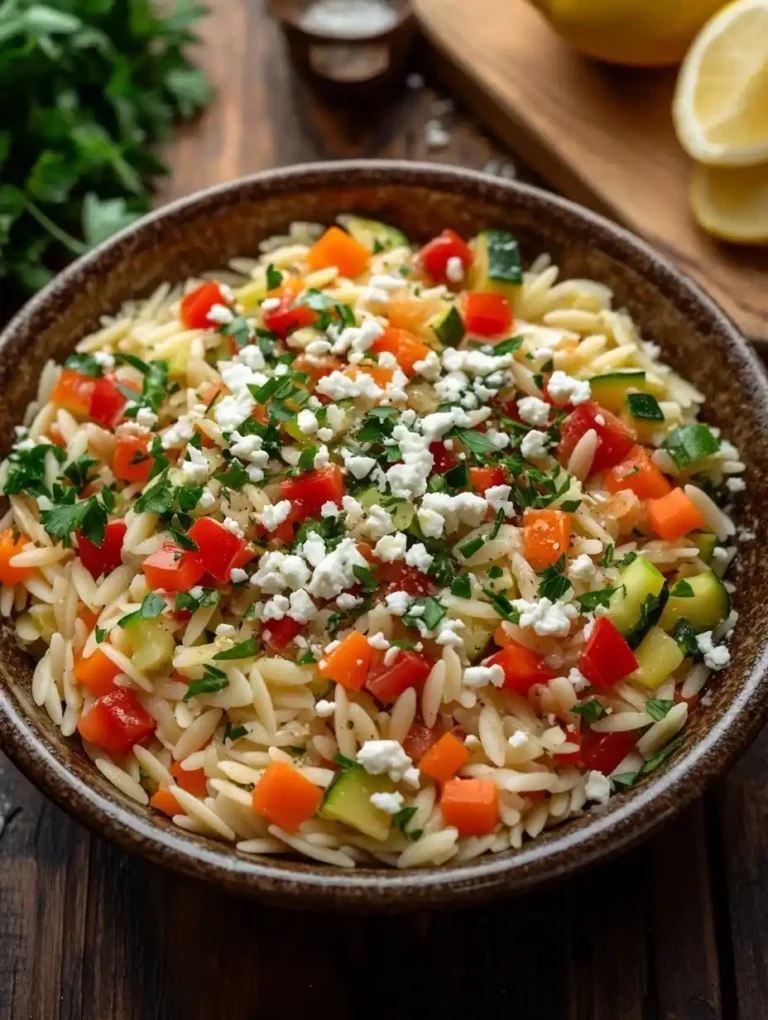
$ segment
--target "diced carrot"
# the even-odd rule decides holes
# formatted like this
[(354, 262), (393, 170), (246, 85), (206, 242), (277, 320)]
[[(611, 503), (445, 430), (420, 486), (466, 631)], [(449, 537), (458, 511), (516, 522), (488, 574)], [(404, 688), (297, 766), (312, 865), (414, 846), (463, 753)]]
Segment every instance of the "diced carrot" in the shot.
[(88, 631), (92, 631), (95, 626), (100, 614), (84, 605), (78, 615), (85, 625)]
[(307, 262), (311, 270), (317, 270), (333, 266), (337, 268), (342, 276), (354, 279), (364, 271), (369, 263), (371, 254), (367, 248), (337, 226), (332, 226), (323, 234), (310, 250), (307, 256)]
[(643, 447), (638, 445), (633, 448), (628, 457), (605, 475), (605, 488), (613, 494), (623, 490), (631, 490), (641, 499), (654, 499), (663, 497), (671, 491), (671, 485), (656, 465), (652, 462), (649, 452)]
[(568, 550), (571, 532), (570, 516), (562, 511), (546, 509), (542, 510), (527, 510), (524, 515), (523, 524), (524, 556), (535, 570), (542, 570), (554, 564)]
[(440, 809), (447, 825), (456, 827), (462, 835), (485, 835), (493, 832), (499, 819), (498, 788), (492, 780), (479, 778), (467, 779), (451, 778), (443, 785), (440, 803)]
[(270, 764), (253, 790), (252, 800), (254, 811), (265, 816), (273, 823), (288, 831), (295, 831), (305, 821), (316, 813), (324, 792), (290, 765), (279, 760)]
[(372, 345), (371, 350), (378, 354), (385, 352), (393, 354), (404, 373), (411, 378), (415, 375), (415, 366), (417, 362), (425, 360), (431, 349), (419, 338), (406, 330), (390, 326), (385, 331)]
[(704, 520), (700, 512), (681, 488), (675, 488), (666, 495), (649, 503), (648, 508), (648, 522), (656, 534), (665, 541), (673, 541), (693, 530), (704, 529)]
[(394, 370), (386, 367), (370, 364), (366, 364), (351, 368), (345, 371), (345, 374), (354, 380), (361, 372), (371, 377), (380, 388), (385, 389), (392, 381), (394, 374)]
[(360, 690), (366, 682), (372, 661), (372, 649), (366, 637), (359, 632), (354, 631), (322, 661), (319, 670), (321, 675), (340, 684), (350, 690)]
[(174, 762), (170, 767), (169, 771), (176, 781), (177, 785), (194, 796), (200, 798), (207, 796), (207, 779), (203, 768), (192, 770), (185, 770), (182, 766), (182, 762)]
[(98, 647), (95, 652), (87, 658), (81, 658), (74, 667), (74, 679), (98, 698), (115, 690), (116, 686), (113, 679), (121, 672), (121, 668)]
[(150, 798), (150, 806), (171, 817), (175, 815), (184, 813), (173, 794), (166, 788), (161, 788)]
[(464, 743), (451, 733), (447, 732), (427, 751), (418, 764), (421, 771), (439, 782), (444, 782), (449, 779), (465, 765), (469, 758), (469, 752)]
[(309, 387), (313, 389), (322, 378), (341, 368), (341, 363), (338, 359), (331, 356), (323, 358), (320, 364), (317, 364), (306, 356), (300, 355), (294, 361), (291, 366), (293, 371), (307, 374), (310, 378)]
[(66, 448), (67, 443), (61, 432), (61, 430), (57, 423), (54, 422), (49, 429), (49, 437), (54, 444), (62, 448)]
[(24, 546), (29, 542), (29, 538), (21, 534), (15, 540), (13, 529), (8, 528), (0, 534), (0, 582), (11, 585), (25, 581), (34, 573), (33, 568), (27, 567), (15, 567), (10, 565), (10, 560), (23, 550)]

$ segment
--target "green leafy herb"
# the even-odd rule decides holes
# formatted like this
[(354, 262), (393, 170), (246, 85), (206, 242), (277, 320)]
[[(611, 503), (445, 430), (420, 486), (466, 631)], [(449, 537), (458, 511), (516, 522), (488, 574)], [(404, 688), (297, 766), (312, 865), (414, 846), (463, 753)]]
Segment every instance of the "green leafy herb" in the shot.
[(193, 612), (202, 607), (210, 607), (218, 604), (220, 600), (221, 594), (217, 589), (203, 589), (201, 595), (197, 598), (189, 592), (181, 592), (177, 593), (175, 601), (175, 610), (186, 610)]
[(571, 713), (581, 715), (585, 722), (590, 725), (596, 722), (607, 714), (605, 708), (597, 699), (593, 698), (586, 701), (579, 702), (570, 708)]
[(614, 786), (620, 789), (631, 787), (637, 779), (638, 772), (634, 771), (611, 776), (610, 779)]
[(650, 394), (640, 393), (632, 393), (627, 395), (627, 402), (630, 413), (635, 419), (653, 421), (664, 421), (664, 415), (655, 397)]
[(254, 638), (250, 638), (228, 649), (215, 654), (213, 657), (215, 661), (222, 660), (236, 660), (249, 658), (257, 656), (258, 650), (258, 641)]
[(604, 554), (598, 562), (599, 565), (603, 567), (610, 567), (613, 561), (615, 545), (609, 544), (606, 548)]
[(316, 657), (311, 651), (306, 651), (299, 656), (296, 661), (298, 666), (310, 665), (314, 664), (318, 661)]
[(538, 589), (539, 598), (548, 598), (550, 601), (555, 602), (563, 597), (572, 587), (571, 583), (564, 575), (555, 575), (542, 581)]
[(377, 591), (380, 586), (371, 571), (367, 568), (357, 565), (353, 565), (353, 574), (360, 584), (363, 592), (367, 594)]
[(680, 598), (694, 598), (694, 591), (690, 583), (685, 580), (680, 580), (670, 592), (670, 596)]
[(581, 504), (582, 500), (567, 500), (560, 505), (560, 509), (564, 512), (569, 513), (573, 513), (577, 511)]
[(235, 741), (248, 734), (248, 728), (242, 725), (234, 725), (228, 720), (225, 725), (224, 738), (225, 740)]
[(103, 376), (103, 367), (93, 355), (77, 352), (70, 355), (63, 364), (65, 368), (89, 377), (97, 378)]
[(198, 544), (183, 531), (169, 524), (167, 530), (173, 540), (178, 547), (187, 551), (198, 551)]
[(45, 481), (47, 456), (50, 452), (61, 464), (66, 458), (66, 454), (61, 448), (53, 444), (40, 443), (29, 449), (13, 448), (6, 461), (6, 476), (2, 491), (7, 495), (13, 495), (25, 493), (31, 495), (48, 494), (48, 489)]
[[(419, 620), (430, 631), (434, 631), (448, 611), (437, 599), (431, 597), (417, 598), (410, 604), (408, 611), (402, 618), (407, 627), (418, 627)], [(414, 616), (414, 609), (418, 610)], [(421, 608), (424, 612), (417, 612)]]
[(503, 576), (504, 572), (503, 568), (497, 565), (491, 567), (488, 571), (488, 577), (491, 579), (497, 579)]
[(193, 29), (205, 9), (194, 0), (163, 4), (140, 0), (118, 3), (113, 0), (61, 0), (48, 4), (34, 0), (8, 0), (0, 5), (0, 88), (3, 98), (3, 129), (0, 133), (0, 288), (9, 307), (44, 284), (63, 262), (99, 243), (147, 211), (153, 181), (167, 169), (150, 146), (170, 140), (174, 119), (192, 116), (211, 96), (204, 74), (190, 65), (183, 51), (196, 39)]
[(229, 463), (228, 469), (213, 476), (227, 487), (234, 489), (240, 489), (249, 481), (248, 476), (240, 461), (234, 457)]
[(339, 753), (334, 756), (333, 761), (341, 767), (343, 771), (357, 770), (363, 767), (353, 759), (351, 759)]
[(475, 553), (481, 549), (485, 542), (485, 538), (481, 536), (466, 542), (458, 547), (463, 557), (467, 559), (471, 557)]
[(520, 614), (513, 606), (510, 600), (503, 593), (496, 593), (487, 587), (483, 587), (483, 591), (493, 604), (499, 616), (508, 621), (517, 624), (520, 619)]
[(423, 833), (423, 829), (408, 830), (408, 824), (417, 812), (417, 808), (413, 806), (406, 806), (396, 813), (393, 820), (396, 828), (410, 841), (417, 841)]
[(86, 487), (89, 481), (89, 474), (92, 468), (98, 464), (98, 460), (87, 456), (83, 456), (67, 465), (63, 473), (66, 478), (71, 481), (75, 488), (79, 491)]
[(522, 345), (524, 338), (520, 336), (514, 336), (493, 346), (489, 353), (494, 356), (501, 356), (516, 352)]
[(654, 720), (659, 721), (665, 717), (674, 704), (673, 700), (659, 699), (650, 699), (646, 702), (645, 709), (647, 714), (651, 716)]
[(96, 496), (90, 496), (88, 499), (68, 504), (59, 505), (50, 510), (41, 510), (41, 519), (46, 532), (54, 539), (60, 541), (67, 546), (71, 545), (73, 531), (79, 531), (99, 548), (103, 543), (107, 519), (107, 512)]
[(576, 596), (576, 600), (579, 604), (583, 612), (593, 612), (599, 606), (607, 607), (610, 603), (613, 593), (619, 589), (611, 588), (604, 588), (599, 590), (589, 592)]
[(283, 278), (283, 274), (270, 263), (267, 267), (266, 272), (266, 285), (269, 290), (277, 289), (281, 285)]
[(687, 619), (683, 618), (678, 620), (672, 632), (672, 636), (679, 646), (684, 655), (693, 658), (697, 658), (701, 655), (696, 638), (696, 631)]
[(679, 468), (685, 468), (717, 452), (720, 446), (720, 441), (707, 425), (699, 423), (678, 428), (665, 438), (661, 447), (666, 450)]
[(467, 599), (471, 597), (471, 583), (468, 575), (460, 575), (455, 578), (451, 585), (451, 593), (457, 597)]
[(183, 697), (185, 702), (198, 695), (216, 693), (228, 687), (229, 683), (229, 677), (217, 675), (208, 670), (202, 678), (192, 681), (189, 685)]
[(443, 475), (448, 486), (453, 489), (462, 490), (466, 489), (469, 484), (469, 468), (466, 460), (462, 460)]
[(103, 642), (107, 635), (109, 631), (105, 628), (96, 627), (95, 632), (96, 639), (97, 643)]
[(476, 457), (482, 457), (495, 451), (495, 448), (486, 434), (465, 427), (455, 426), (448, 432), (448, 437), (458, 439), (467, 449), (471, 453)]
[(163, 474), (153, 487), (142, 494), (137, 501), (135, 508), (136, 512), (152, 512), (160, 514), (167, 513), (173, 506), (173, 492)]
[(641, 774), (646, 774), (652, 772), (680, 747), (683, 741), (683, 737), (678, 737), (665, 746), (643, 765), (640, 771)]

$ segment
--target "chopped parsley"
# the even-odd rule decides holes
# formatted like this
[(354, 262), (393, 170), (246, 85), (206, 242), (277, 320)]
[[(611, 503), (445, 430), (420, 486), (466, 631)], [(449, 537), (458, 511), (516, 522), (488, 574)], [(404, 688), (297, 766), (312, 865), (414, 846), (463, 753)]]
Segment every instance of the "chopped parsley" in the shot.
[(601, 703), (595, 698), (577, 703), (571, 707), (570, 712), (581, 716), (587, 724), (591, 725), (601, 719), (607, 714), (605, 709)]

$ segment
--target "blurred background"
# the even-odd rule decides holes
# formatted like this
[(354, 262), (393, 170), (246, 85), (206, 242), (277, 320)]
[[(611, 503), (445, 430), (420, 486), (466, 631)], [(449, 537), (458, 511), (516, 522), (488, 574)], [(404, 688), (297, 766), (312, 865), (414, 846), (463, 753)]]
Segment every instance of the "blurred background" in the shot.
[[(315, 160), (385, 157), (447, 162), (537, 184), (594, 207), (639, 233), (700, 282), (764, 351), (768, 334), (768, 0), (414, 0), (210, 0), (207, 8), (192, 0), (0, 0), (0, 321), (64, 265), (152, 206), (259, 169)], [(334, 1016), (495, 1016), (509, 1010), (524, 1020), (762, 1020), (768, 1013), (768, 924), (762, 897), (768, 886), (768, 738), (764, 734), (716, 790), (643, 847), (553, 890), (475, 911), (385, 918), (298, 915), (241, 901), (134, 859), (75, 825), (0, 758), (0, 1017), (132, 1020), (168, 1018)]]

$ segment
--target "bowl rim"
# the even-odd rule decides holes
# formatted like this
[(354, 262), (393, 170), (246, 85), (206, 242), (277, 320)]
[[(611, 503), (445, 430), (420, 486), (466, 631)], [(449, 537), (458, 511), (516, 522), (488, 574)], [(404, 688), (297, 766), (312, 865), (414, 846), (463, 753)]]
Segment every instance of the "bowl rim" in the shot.
[[(613, 856), (641, 840), (690, 803), (745, 750), (759, 730), (768, 711), (768, 645), (766, 641), (740, 690), (711, 729), (673, 760), (667, 769), (651, 777), (627, 799), (618, 798), (607, 807), (592, 807), (583, 826), (573, 831), (553, 829), (545, 841), (532, 840), (516, 851), (428, 869), (333, 869), (317, 863), (290, 862), (279, 868), (266, 859), (246, 855), (222, 844), (154, 823), (119, 801), (110, 799), (69, 771), (48, 745), (33, 716), (16, 707), (4, 686), (0, 687), (0, 740), (7, 755), (40, 790), (89, 828), (152, 860), (233, 891), (289, 906), (400, 909), (463, 905), (489, 898), (494, 893), (522, 893)], [(644, 274), (664, 294), (672, 281), (679, 292), (673, 302), (695, 305), (741, 361), (741, 370), (754, 376), (752, 400), (768, 414), (768, 380), (756, 355), (723, 310), (697, 284), (642, 239), (587, 208), (534, 186), (459, 167), (404, 160), (360, 160), (296, 164), (285, 168), (261, 171), (198, 191), (158, 208), (75, 261), (34, 296), (0, 333), (0, 356), (13, 338), (105, 256), (129, 239), (137, 238), (156, 224), (265, 185), (274, 194), (334, 186), (423, 186), (445, 191), (468, 188), (481, 199), (485, 189), (496, 195), (525, 196), (544, 210), (555, 210), (593, 226), (598, 236), (610, 239), (644, 261)]]

